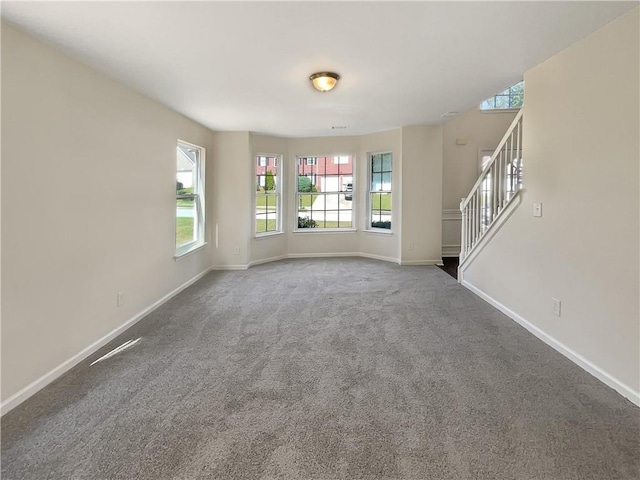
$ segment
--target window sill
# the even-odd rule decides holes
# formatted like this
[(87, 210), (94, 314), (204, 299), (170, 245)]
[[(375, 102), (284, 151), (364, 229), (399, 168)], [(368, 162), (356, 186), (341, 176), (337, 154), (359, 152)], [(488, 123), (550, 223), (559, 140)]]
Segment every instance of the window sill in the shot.
[(384, 235), (389, 235), (389, 236), (393, 235), (393, 231), (385, 229), (365, 229), (367, 230), (363, 230), (363, 233), (369, 234)]
[(284, 231), (276, 231), (278, 232), (274, 232), (262, 233), (254, 235), (255, 240), (256, 239), (261, 239), (284, 235)]
[(480, 109), (480, 112), (483, 113), (495, 114), (496, 113), (515, 113), (519, 112), (522, 107), (518, 108), (498, 109)]
[(355, 233), (358, 231), (353, 228), (349, 229), (345, 228), (336, 229), (320, 228), (310, 228), (306, 229), (298, 229), (293, 231), (294, 234), (340, 234)]
[(174, 256), (174, 261), (178, 261), (188, 255), (201, 249), (206, 246), (209, 242), (201, 242), (203, 243), (199, 243), (192, 245), (191, 245), (183, 250), (179, 251), (176, 252)]

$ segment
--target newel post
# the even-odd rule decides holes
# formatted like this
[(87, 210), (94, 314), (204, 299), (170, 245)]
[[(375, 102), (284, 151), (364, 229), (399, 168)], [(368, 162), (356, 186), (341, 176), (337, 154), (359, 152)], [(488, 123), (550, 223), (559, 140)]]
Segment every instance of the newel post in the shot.
[(466, 198), (462, 198), (460, 203), (461, 219), (462, 217), (461, 228), (461, 249), (460, 254), (459, 263), (462, 263), (467, 250), (467, 240), (466, 242), (467, 234), (467, 210), (464, 205)]

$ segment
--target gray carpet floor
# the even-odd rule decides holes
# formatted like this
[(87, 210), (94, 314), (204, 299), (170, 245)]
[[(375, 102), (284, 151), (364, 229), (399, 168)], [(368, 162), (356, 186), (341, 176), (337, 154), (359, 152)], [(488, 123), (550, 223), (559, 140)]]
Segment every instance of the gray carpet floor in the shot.
[[(344, 258), (281, 261), (240, 272), (214, 272), (194, 284), (75, 368), (2, 418), (2, 479), (454, 479), (589, 480), (638, 479), (640, 471), (640, 410), (434, 267), (404, 267), (368, 259)], [(141, 338), (133, 347), (90, 367), (90, 363), (125, 341)]]

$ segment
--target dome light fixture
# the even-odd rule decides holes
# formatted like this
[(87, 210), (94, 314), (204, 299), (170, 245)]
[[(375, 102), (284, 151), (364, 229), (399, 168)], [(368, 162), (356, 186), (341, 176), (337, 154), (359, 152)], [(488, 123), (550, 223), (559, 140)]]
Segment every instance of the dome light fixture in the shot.
[(338, 74), (331, 72), (319, 72), (311, 75), (309, 78), (313, 85), (316, 89), (322, 92), (326, 92), (334, 88), (338, 81), (340, 77)]

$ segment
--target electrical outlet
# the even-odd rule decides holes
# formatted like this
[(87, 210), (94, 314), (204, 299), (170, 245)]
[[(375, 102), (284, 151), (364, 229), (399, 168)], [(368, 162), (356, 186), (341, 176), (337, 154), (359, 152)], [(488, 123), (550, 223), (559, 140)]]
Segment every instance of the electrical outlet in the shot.
[(554, 298), (552, 298), (552, 313), (560, 318), (561, 314), (561, 300)]
[(118, 292), (117, 295), (117, 306), (119, 307), (125, 304), (125, 296), (124, 292)]
[(240, 253), (240, 248), (236, 246), (234, 249), (234, 253), (235, 255), (239, 255)]

